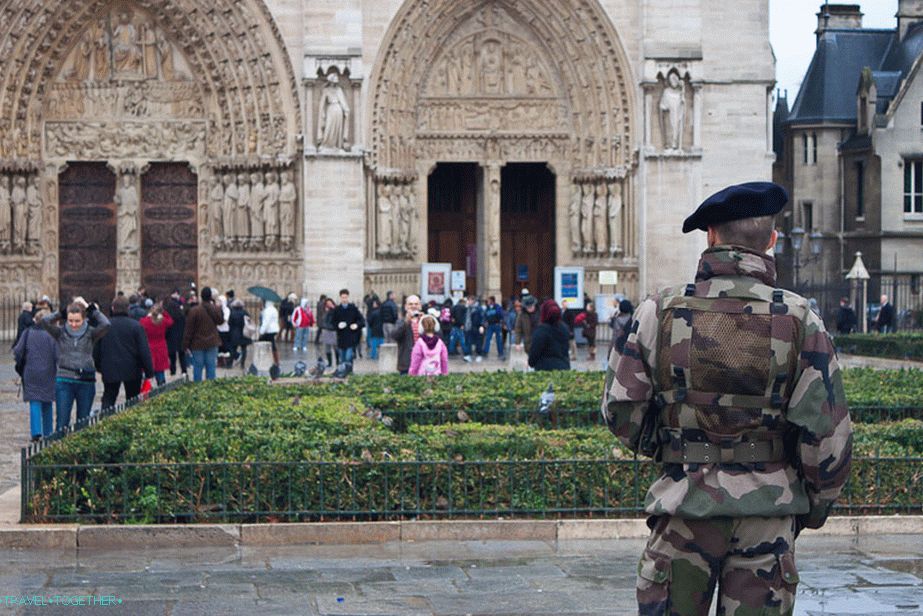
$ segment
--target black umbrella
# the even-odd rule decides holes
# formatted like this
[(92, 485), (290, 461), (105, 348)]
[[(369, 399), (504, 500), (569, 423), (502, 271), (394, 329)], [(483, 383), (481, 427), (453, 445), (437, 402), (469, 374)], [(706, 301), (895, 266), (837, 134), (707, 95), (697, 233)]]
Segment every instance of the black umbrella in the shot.
[(282, 298), (273, 290), (262, 286), (252, 286), (247, 289), (247, 291), (265, 301), (280, 302)]

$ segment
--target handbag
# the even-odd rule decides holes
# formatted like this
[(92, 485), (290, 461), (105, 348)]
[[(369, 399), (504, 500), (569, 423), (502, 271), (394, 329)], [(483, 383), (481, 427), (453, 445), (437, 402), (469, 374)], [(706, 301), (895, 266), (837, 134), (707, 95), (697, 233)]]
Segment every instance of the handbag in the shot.
[(244, 315), (244, 319), (243, 336), (248, 339), (253, 340), (257, 338), (258, 334), (258, 330), (257, 326), (253, 323), (249, 316)]
[(25, 335), (25, 340), (23, 343), (23, 352), (21, 358), (15, 362), (15, 370), (17, 374), (22, 378), (25, 370), (27, 356), (28, 346), (28, 340), (29, 330), (26, 330)]

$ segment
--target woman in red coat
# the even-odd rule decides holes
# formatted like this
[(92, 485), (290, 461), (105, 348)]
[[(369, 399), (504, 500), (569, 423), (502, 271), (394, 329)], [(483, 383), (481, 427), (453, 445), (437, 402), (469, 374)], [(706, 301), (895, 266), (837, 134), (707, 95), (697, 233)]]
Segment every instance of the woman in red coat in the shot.
[(166, 338), (166, 332), (173, 324), (173, 320), (167, 311), (163, 310), (162, 306), (159, 302), (153, 307), (148, 315), (142, 318), (140, 322), (147, 336), (153, 362), (156, 381), (159, 387), (165, 384), (165, 372), (169, 367), (169, 359)]

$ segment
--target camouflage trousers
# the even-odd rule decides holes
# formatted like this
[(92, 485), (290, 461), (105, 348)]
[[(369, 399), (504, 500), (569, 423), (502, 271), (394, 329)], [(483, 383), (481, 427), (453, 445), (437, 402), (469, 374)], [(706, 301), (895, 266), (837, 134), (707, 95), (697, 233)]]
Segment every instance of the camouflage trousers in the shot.
[(768, 518), (751, 517), (690, 520), (667, 516), (660, 516), (649, 520), (653, 530), (638, 567), (637, 596), (640, 616), (707, 616), (716, 585), (719, 589), (717, 616), (783, 616), (792, 614), (798, 577), (794, 557), (795, 520), (792, 516)]

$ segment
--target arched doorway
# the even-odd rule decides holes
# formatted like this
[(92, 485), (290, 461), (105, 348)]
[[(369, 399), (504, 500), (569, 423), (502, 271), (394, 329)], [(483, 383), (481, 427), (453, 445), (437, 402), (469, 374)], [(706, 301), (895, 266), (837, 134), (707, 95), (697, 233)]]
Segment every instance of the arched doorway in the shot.
[(555, 221), (555, 176), (544, 163), (510, 163), (503, 167), (501, 174), (501, 282), (504, 299), (519, 294), (524, 289), (528, 289), (531, 294), (541, 299), (553, 297), (554, 287), (555, 241), (554, 237)]
[(427, 193), (428, 199), (428, 254), (431, 262), (452, 263), (452, 270), (466, 270), (466, 293), (477, 293), (476, 269), (477, 232), (478, 192), (481, 169), (475, 163), (439, 163), (429, 176)]
[[(167, 227), (183, 235), (178, 252), (169, 258), (175, 279), (191, 279), (224, 288), (260, 283), (283, 288), (298, 288), (301, 270), (300, 145), (296, 137), (303, 129), (294, 71), (284, 43), (263, 0), (139, 0), (50, 3), (39, 0), (13, 2), (0, 26), (0, 39), (11, 42), (0, 49), (0, 170), (13, 169), (37, 189), (33, 201), (42, 212), (34, 228), (41, 241), (27, 241), (20, 252), (0, 254), (0, 275), (12, 270), (31, 273), (27, 293), (72, 293), (61, 277), (72, 274), (58, 252), (66, 244), (64, 210), (73, 205), (59, 195), (59, 176), (72, 187), (95, 176), (75, 161), (102, 161), (116, 178), (116, 288), (130, 293), (146, 279), (163, 278), (164, 272), (143, 271), (142, 259), (160, 259), (151, 249)], [(231, 209), (236, 213), (234, 229), (218, 224)], [(149, 194), (160, 193), (153, 201), (144, 201), (145, 187)], [(165, 175), (161, 164), (177, 164)], [(88, 171), (84, 181), (73, 175)]]
[[(431, 217), (429, 190), (434, 187), (431, 173), (448, 163), (475, 163), (480, 170), (475, 193), (482, 200), (475, 219), (477, 289), (481, 294), (505, 295), (516, 288), (516, 264), (532, 279), (544, 265), (585, 264), (588, 269), (637, 268), (637, 248), (632, 225), (635, 203), (629, 181), (635, 170), (635, 87), (624, 52), (609, 18), (596, 0), (484, 0), (472, 3), (449, 0), (407, 0), (392, 22), (372, 73), (370, 93), (370, 203), (369, 266), (386, 281), (389, 275), (403, 275), (422, 262), (442, 259), (443, 250), (432, 238), (446, 234), (439, 216)], [(546, 228), (522, 215), (504, 222), (504, 193), (508, 204), (527, 202), (503, 187), (504, 178), (525, 190), (532, 184), (515, 179), (530, 175), (516, 164), (546, 165), (555, 170), (541, 207), (550, 209)], [(395, 186), (416, 212), (414, 234), (427, 239), (429, 251), (396, 250), (382, 239), (389, 229), (390, 198)], [(600, 220), (613, 219), (603, 234), (584, 238), (580, 232), (582, 219), (590, 215)], [(524, 237), (550, 233), (542, 242), (541, 257), (516, 250)], [(603, 209), (587, 214), (571, 205), (591, 190)], [(470, 228), (462, 240), (450, 239), (453, 264), (459, 257), (458, 243), (470, 244)], [(375, 275), (366, 277), (376, 287)], [(431, 234), (428, 224), (438, 225)]]

